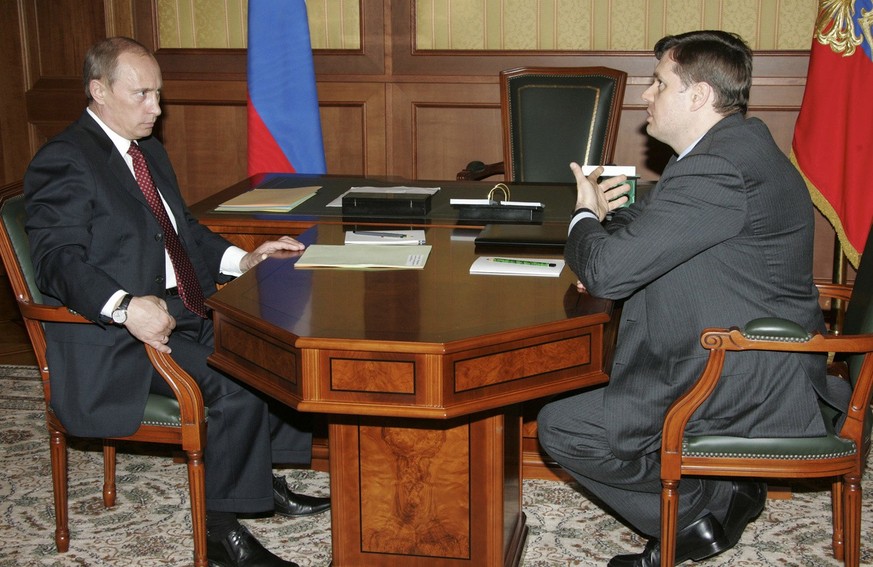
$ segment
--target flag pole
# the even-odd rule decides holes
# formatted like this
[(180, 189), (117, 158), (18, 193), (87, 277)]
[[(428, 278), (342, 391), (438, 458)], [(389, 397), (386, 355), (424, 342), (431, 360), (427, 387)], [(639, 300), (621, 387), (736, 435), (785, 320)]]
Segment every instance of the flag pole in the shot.
[[(847, 276), (848, 259), (842, 248), (838, 235), (835, 235), (833, 270), (832, 282), (841, 285), (846, 284)], [(845, 315), (846, 306), (843, 300), (839, 299), (834, 299), (831, 307), (833, 318), (832, 332), (837, 335), (841, 334), (843, 328)]]

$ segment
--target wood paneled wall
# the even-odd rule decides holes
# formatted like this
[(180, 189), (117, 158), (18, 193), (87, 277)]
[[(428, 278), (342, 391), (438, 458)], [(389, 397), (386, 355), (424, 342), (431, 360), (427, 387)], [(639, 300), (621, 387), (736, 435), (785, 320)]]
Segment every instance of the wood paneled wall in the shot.
[[(645, 109), (639, 96), (649, 83), (655, 60), (649, 52), (584, 52), (562, 53), (415, 51), (412, 4), (407, 0), (362, 0), (361, 50), (316, 53), (315, 60), (328, 173), (438, 180), (451, 179), (469, 160), (496, 161), (503, 159), (497, 74), (502, 69), (525, 65), (585, 66), (602, 65), (623, 69), (629, 73), (615, 163), (637, 166), (644, 178), (656, 178), (666, 162), (670, 151), (644, 134)], [(10, 104), (0, 117), (18, 125), (12, 140), (5, 129), (1, 135), (4, 183), (19, 177), (36, 148), (81, 113), (84, 103), (80, 76), (82, 59), (88, 44), (107, 35), (128, 34), (157, 49), (156, 0), (86, 0), (78, 1), (18, 0), (15, 7), (8, 1), (0, 11), (4, 29), (20, 29), (22, 51), (16, 68), (15, 51), (4, 50), (0, 71), (14, 79), (0, 91)], [(246, 176), (245, 50), (156, 49), (164, 77), (163, 114), (159, 132), (175, 164), (178, 178), (190, 203), (200, 200)], [(766, 121), (783, 150), (788, 151), (805, 84), (807, 57), (805, 52), (757, 52), (750, 113)], [(816, 276), (828, 279), (831, 272), (833, 231), (823, 218), (819, 220)], [(9, 34), (3, 34), (2, 46), (15, 47)]]

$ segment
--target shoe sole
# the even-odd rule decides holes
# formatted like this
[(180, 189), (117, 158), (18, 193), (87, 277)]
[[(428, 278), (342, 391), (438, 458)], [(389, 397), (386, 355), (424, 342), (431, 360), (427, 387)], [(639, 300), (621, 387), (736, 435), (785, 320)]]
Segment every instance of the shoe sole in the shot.
[(722, 538), (717, 540), (704, 548), (699, 548), (688, 554), (688, 556), (684, 558), (680, 557), (675, 559), (675, 564), (679, 564), (689, 559), (698, 562), (709, 558), (719, 554), (729, 549), (734, 546), (732, 545), (725, 535)]
[(324, 509), (311, 512), (303, 513), (290, 514), (277, 511), (276, 510), (275, 515), (288, 518), (297, 518), (302, 517), (313, 516), (327, 512), (330, 510), (330, 507)]
[(715, 556), (732, 547), (729, 539), (725, 533), (723, 527), (719, 525), (721, 532), (712, 543), (697, 548), (687, 553), (683, 556), (676, 556), (674, 563), (679, 564), (690, 559), (697, 562)]

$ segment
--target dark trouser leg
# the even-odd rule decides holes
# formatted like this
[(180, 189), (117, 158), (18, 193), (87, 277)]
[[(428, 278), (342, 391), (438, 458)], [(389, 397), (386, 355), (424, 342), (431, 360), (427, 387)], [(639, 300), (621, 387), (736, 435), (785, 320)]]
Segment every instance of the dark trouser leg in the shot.
[[(178, 298), (168, 298), (168, 306), (178, 325), (170, 337), (173, 358), (199, 383), (208, 410), (207, 445), (205, 453), (207, 510), (243, 513), (256, 513), (271, 510), (273, 506), (271, 475), (272, 467), (269, 412), (266, 402), (237, 382), (207, 365), (207, 358), (213, 351), (212, 323), (195, 316), (183, 308)], [(152, 383), (152, 391), (172, 396), (163, 380), (156, 376)]]
[[(603, 426), (603, 387), (551, 402), (542, 409), (537, 419), (539, 440), (548, 454), (574, 477), (578, 482), (639, 531), (650, 537), (660, 537), (660, 456), (657, 451), (629, 461), (618, 459), (609, 446)], [(717, 519), (722, 519), (730, 498), (731, 482), (685, 478), (680, 482), (679, 529), (712, 511)]]
[(312, 438), (310, 416), (276, 402), (269, 402), (269, 420), (272, 444), (272, 462), (276, 464), (292, 464), (309, 465), (311, 458)]

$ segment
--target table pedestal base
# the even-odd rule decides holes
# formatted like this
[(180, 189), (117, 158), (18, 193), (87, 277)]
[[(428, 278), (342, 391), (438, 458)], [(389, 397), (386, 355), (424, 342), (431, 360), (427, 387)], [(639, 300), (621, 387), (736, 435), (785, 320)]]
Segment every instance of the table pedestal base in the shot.
[(447, 421), (374, 417), (332, 416), (329, 431), (332, 508), (332, 566), (355, 566), (514, 566), (520, 563), (527, 530), (521, 507), (521, 422), (518, 406), (513, 406), (494, 413), (473, 415)]

